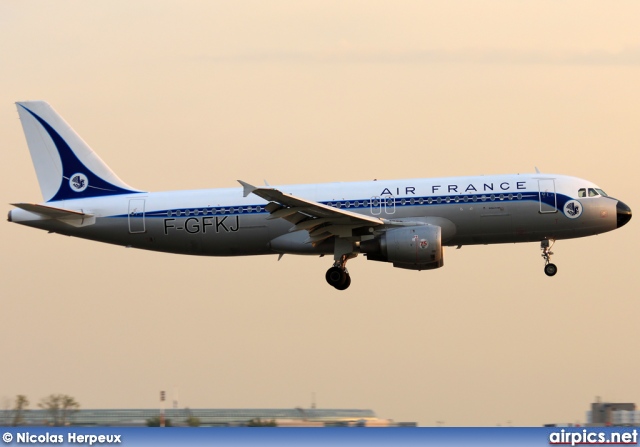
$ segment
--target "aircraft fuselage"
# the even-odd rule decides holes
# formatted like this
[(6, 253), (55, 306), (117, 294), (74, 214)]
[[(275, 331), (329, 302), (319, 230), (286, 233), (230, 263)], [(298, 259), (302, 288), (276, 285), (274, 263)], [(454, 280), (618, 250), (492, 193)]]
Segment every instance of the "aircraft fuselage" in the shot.
[(15, 209), (9, 212), (9, 221), (61, 234), (130, 247), (172, 253), (211, 256), (236, 256), (272, 254), (333, 255), (334, 263), (325, 276), (328, 283), (339, 290), (347, 289), (352, 281), (345, 263), (362, 253), (369, 260), (392, 263), (394, 267), (415, 270), (435, 269), (444, 266), (443, 246), (540, 241), (547, 276), (556, 275), (557, 267), (550, 263), (551, 246), (555, 240), (588, 236), (610, 231), (627, 223), (631, 218), (631, 211), (624, 203), (609, 197), (592, 182), (573, 177), (538, 173), (529, 174), (295, 185), (257, 187), (240, 180), (241, 188), (188, 191), (148, 192), (134, 188), (123, 182), (46, 101), (17, 102), (18, 111), (44, 199), (43, 203), (14, 203)]
[[(443, 233), (443, 244), (449, 246), (500, 243), (533, 242), (545, 239), (567, 239), (593, 235), (613, 230), (617, 227), (617, 200), (605, 196), (578, 197), (578, 190), (598, 187), (588, 181), (572, 177), (535, 174), (446, 178), (280, 186), (280, 190), (333, 207), (391, 220), (430, 218), (448, 221), (449, 227)], [(219, 256), (254, 255), (280, 253), (269, 242), (286, 234), (293, 225), (281, 219), (269, 219), (270, 214), (265, 209), (266, 201), (253, 196), (243, 197), (240, 188), (203, 190), (140, 193), (53, 202), (47, 205), (96, 215), (95, 224), (77, 227), (24, 210), (18, 209), (10, 211), (10, 221), (62, 234), (143, 249), (184, 254)], [(300, 248), (299, 254), (328, 254), (332, 252), (327, 244)], [(578, 215), (572, 215), (564, 206), (575, 201), (582, 207)]]

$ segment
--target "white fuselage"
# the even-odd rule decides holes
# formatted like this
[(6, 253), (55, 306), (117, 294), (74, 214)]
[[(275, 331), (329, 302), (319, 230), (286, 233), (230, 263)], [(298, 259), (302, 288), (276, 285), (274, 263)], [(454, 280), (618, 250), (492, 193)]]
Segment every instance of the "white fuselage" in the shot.
[(631, 218), (631, 210), (624, 203), (609, 197), (590, 181), (559, 175), (535, 174), (419, 179), (257, 187), (239, 179), (240, 188), (150, 193), (131, 187), (120, 179), (53, 108), (45, 101), (23, 101), (16, 104), (45, 204), (14, 203), (15, 209), (9, 212), (9, 221), (61, 234), (131, 247), (173, 253), (212, 256), (233, 256), (275, 254), (333, 255), (333, 265), (325, 274), (326, 281), (338, 290), (345, 290), (352, 284), (346, 262), (362, 253), (368, 260), (391, 263), (394, 267), (413, 270), (430, 270), (444, 266), (443, 246), (539, 241), (545, 263), (545, 275), (554, 276), (558, 268), (550, 262), (552, 241), (600, 234), (625, 225)]
[[(526, 242), (583, 237), (616, 229), (616, 200), (602, 195), (579, 197), (579, 191), (598, 188), (592, 182), (573, 177), (541, 174), (510, 175), (298, 185), (287, 185), (276, 187), (283, 192), (333, 207), (393, 221), (416, 220), (443, 226), (442, 245), (457, 245)], [(244, 198), (241, 188), (127, 194), (52, 202), (45, 205), (95, 215), (95, 222), (77, 226), (32, 212), (16, 208), (10, 212), (9, 219), (14, 222), (62, 234), (143, 249), (186, 254), (218, 256), (252, 255), (288, 252), (300, 254), (332, 253), (332, 248), (326, 244), (306, 244), (303, 237), (287, 236), (292, 224), (282, 219), (273, 219), (265, 209), (266, 201), (253, 195)], [(576, 200), (581, 206), (578, 215), (571, 215), (571, 205)], [(285, 245), (271, 242), (286, 235)]]

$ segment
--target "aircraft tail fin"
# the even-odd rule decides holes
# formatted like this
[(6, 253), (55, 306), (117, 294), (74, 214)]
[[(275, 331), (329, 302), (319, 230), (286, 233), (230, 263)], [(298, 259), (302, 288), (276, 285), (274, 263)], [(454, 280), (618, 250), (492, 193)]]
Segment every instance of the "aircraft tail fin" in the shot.
[(16, 102), (18, 111), (43, 197), (46, 202), (142, 192), (127, 185), (111, 170), (71, 127), (49, 104), (43, 101)]

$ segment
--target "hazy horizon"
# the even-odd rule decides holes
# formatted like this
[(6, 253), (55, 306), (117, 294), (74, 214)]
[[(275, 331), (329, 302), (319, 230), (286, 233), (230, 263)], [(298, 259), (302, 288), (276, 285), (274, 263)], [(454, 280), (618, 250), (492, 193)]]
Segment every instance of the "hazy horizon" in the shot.
[[(637, 30), (640, 4), (632, 0), (606, 4), (596, 1), (483, 2), (243, 1), (42, 1), (0, 3), (0, 120), (2, 203), (38, 202), (42, 199), (14, 103), (21, 100), (47, 100), (126, 183), (149, 191), (238, 187), (237, 181), (278, 184), (519, 173), (540, 171), (586, 178), (637, 211), (640, 207), (633, 185), (640, 158), (640, 36)], [(176, 389), (181, 408), (308, 408), (314, 392), (318, 408), (372, 408), (379, 417), (428, 425), (533, 425), (582, 422), (596, 395), (609, 402), (640, 402), (637, 356), (640, 270), (634, 256), (639, 243), (636, 217), (624, 228), (595, 237), (558, 241), (554, 248), (558, 276), (546, 278), (538, 243), (447, 248), (444, 268), (434, 271), (406, 271), (359, 257), (348, 263), (354, 284), (342, 293), (325, 284), (328, 257), (275, 257), (205, 258), (146, 252), (50, 234), (3, 221), (0, 265), (3, 270), (0, 399), (27, 394), (32, 406), (51, 393), (71, 394), (83, 408), (154, 408), (163, 389), (170, 404)]]

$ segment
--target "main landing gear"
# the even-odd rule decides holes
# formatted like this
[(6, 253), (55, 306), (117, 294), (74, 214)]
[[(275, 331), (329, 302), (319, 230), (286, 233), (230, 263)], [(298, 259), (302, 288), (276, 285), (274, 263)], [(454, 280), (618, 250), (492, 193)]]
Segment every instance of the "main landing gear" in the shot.
[(349, 274), (347, 270), (336, 266), (332, 266), (326, 273), (325, 277), (327, 281), (330, 285), (334, 287), (338, 290), (344, 290), (349, 287), (351, 283), (351, 279)]
[(551, 255), (553, 255), (551, 249), (556, 240), (553, 239), (546, 239), (541, 241), (541, 245), (542, 255), (541, 255), (545, 260), (545, 264), (544, 271), (546, 275), (551, 277), (555, 275), (558, 269), (556, 265), (550, 262)]
[(331, 268), (327, 270), (325, 277), (327, 282), (332, 286), (338, 290), (344, 290), (348, 288), (351, 283), (351, 279), (349, 274), (346, 268), (346, 264), (347, 260), (356, 256), (342, 255), (340, 259), (336, 260), (334, 264)]

